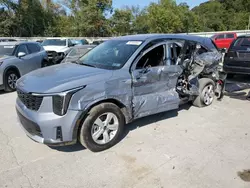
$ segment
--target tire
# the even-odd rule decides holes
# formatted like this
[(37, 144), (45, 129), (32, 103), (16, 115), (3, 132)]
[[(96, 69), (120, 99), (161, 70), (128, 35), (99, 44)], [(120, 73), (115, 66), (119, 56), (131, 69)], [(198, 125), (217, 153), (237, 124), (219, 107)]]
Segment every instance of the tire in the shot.
[(41, 66), (42, 68), (45, 67), (49, 66), (49, 62), (47, 60), (43, 60)]
[(6, 79), (4, 79), (5, 81), (5, 91), (8, 92), (12, 92), (16, 90), (16, 82), (20, 77), (17, 71), (13, 70), (8, 70), (10, 71), (7, 71), (4, 78)]
[[(79, 136), (79, 140), (82, 145), (87, 148), (93, 152), (99, 152), (108, 149), (118, 143), (123, 133), (123, 129), (125, 124), (125, 120), (124, 116), (119, 107), (112, 103), (102, 103), (92, 108), (87, 115), (87, 116), (83, 122), (81, 127)], [(107, 120), (108, 116), (112, 117), (109, 122), (110, 124), (108, 125), (104, 122)], [(100, 126), (97, 125), (99, 124)], [(104, 125), (106, 124), (107, 126)]]
[[(207, 78), (203, 78), (199, 80), (199, 91), (200, 95), (195, 98), (193, 102), (193, 105), (200, 108), (203, 107), (208, 106), (212, 104), (215, 98), (215, 94), (214, 90), (215, 88), (215, 84), (213, 80)], [(213, 90), (210, 90), (211, 89)]]

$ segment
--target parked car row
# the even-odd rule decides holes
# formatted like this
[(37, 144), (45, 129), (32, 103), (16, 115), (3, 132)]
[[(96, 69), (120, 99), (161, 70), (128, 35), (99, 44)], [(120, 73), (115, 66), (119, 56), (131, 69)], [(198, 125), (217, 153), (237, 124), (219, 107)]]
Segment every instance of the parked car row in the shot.
[(61, 63), (61, 61), (66, 62), (72, 60), (76, 61), (80, 57), (86, 53), (96, 45), (76, 45), (75, 47), (69, 39), (56, 39), (46, 39), (41, 43), (37, 42), (19, 41), (12, 41), (15, 39), (9, 40), (5, 39), (0, 42), (0, 90), (10, 91), (14, 91), (16, 88), (16, 81), (22, 76), (30, 72), (40, 68), (55, 64)]
[[(71, 52), (75, 57), (81, 49), (72, 50), (64, 61), (73, 63), (63, 63), (33, 71), (21, 77), (16, 83), (17, 93), (16, 110), (21, 124), (28, 137), (37, 142), (49, 145), (61, 145), (74, 144), (78, 141), (84, 146), (94, 152), (105, 150), (116, 144), (122, 136), (125, 124), (146, 116), (170, 110), (178, 109), (181, 104), (192, 102), (194, 106), (203, 107), (211, 105), (216, 98), (221, 100), (224, 91), (226, 74), (222, 70), (220, 66), (222, 56), (211, 39), (195, 36), (183, 35), (147, 34), (143, 35), (126, 36), (115, 38), (100, 44), (78, 59), (71, 58)], [(66, 41), (48, 41), (52, 46), (59, 43), (63, 48), (67, 48), (70, 43)]]

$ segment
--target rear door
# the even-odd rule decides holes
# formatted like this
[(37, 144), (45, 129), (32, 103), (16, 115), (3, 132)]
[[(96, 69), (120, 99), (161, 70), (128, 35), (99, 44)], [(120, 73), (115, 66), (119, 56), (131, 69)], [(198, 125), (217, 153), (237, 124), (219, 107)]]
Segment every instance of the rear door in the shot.
[(226, 55), (225, 60), (225, 64), (229, 66), (246, 68), (250, 69), (250, 37), (238, 37), (240, 38), (236, 39), (230, 47), (227, 54)]
[(215, 37), (215, 42), (218, 48), (225, 48), (225, 34), (220, 34), (218, 35), (217, 35), (216, 39)]
[(178, 108), (180, 100), (178, 94), (175, 89), (177, 80), (182, 71), (182, 69), (177, 65), (168, 65), (167, 62), (172, 57), (169, 57), (170, 51), (168, 47), (167, 42), (161, 42), (151, 47), (143, 52), (135, 61), (131, 69), (132, 75), (132, 85), (133, 97), (132, 101), (133, 105), (133, 110), (134, 118), (142, 117), (153, 114)]

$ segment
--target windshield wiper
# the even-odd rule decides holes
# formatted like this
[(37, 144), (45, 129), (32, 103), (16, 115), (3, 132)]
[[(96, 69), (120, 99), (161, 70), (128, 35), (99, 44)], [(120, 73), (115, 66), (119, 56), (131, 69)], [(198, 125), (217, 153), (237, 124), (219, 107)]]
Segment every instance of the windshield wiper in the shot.
[(96, 66), (91, 64), (83, 63), (82, 63), (78, 60), (74, 60), (76, 61), (70, 61), (73, 63), (82, 65), (96, 68)]
[(79, 63), (82, 65), (83, 65), (96, 68), (96, 66), (94, 65), (83, 63)]

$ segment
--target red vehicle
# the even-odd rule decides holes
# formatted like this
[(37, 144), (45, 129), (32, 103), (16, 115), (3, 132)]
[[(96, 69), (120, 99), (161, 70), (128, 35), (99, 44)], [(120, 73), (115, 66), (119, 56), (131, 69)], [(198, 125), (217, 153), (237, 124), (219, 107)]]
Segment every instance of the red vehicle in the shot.
[(217, 48), (221, 49), (225, 48), (228, 49), (233, 41), (237, 38), (237, 34), (234, 32), (232, 33), (220, 33), (216, 34), (211, 37), (214, 42), (217, 46)]

